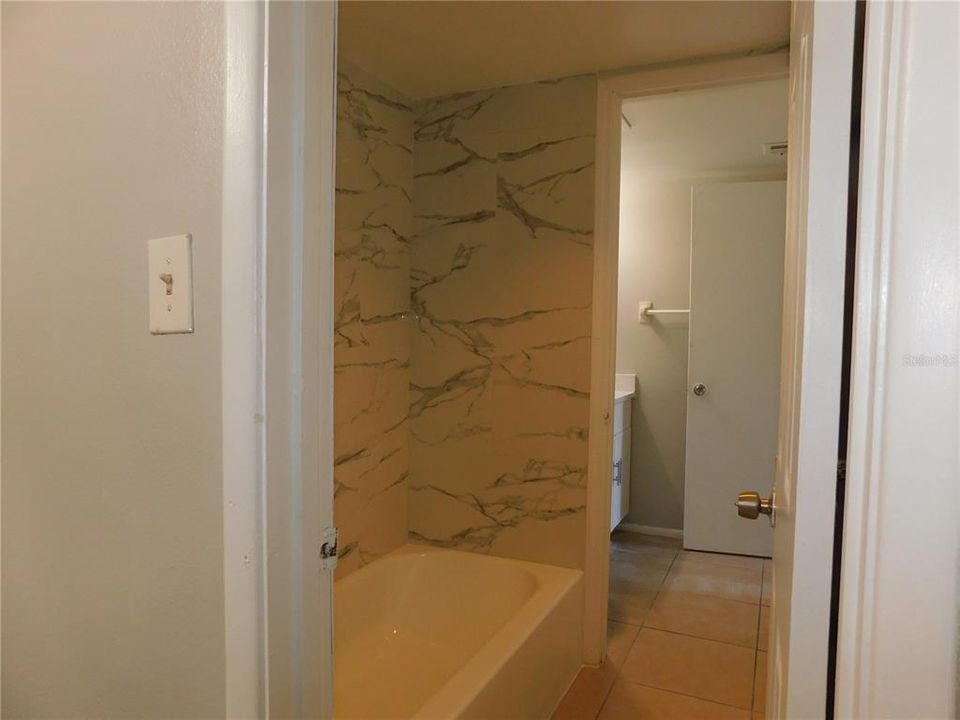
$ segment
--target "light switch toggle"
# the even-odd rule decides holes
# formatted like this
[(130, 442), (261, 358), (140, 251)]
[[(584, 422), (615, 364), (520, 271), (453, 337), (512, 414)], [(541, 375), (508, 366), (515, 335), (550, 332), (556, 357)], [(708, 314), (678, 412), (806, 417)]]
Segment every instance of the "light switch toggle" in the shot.
[(149, 305), (149, 328), (152, 335), (193, 333), (192, 280), (192, 240), (189, 234), (151, 239), (148, 244), (149, 283), (148, 287)]
[(169, 273), (161, 273), (159, 276), (160, 280), (164, 283), (166, 288), (165, 291), (166, 295), (169, 296), (173, 294), (173, 276)]

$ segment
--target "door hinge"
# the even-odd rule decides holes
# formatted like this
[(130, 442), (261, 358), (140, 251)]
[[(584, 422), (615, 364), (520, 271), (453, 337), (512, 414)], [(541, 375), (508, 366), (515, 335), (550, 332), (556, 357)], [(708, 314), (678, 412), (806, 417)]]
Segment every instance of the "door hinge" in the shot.
[(322, 543), (320, 547), (320, 570), (333, 570), (337, 567), (338, 557), (339, 535), (339, 529), (331, 527), (324, 530), (322, 534)]
[(846, 480), (846, 460), (839, 460), (837, 466), (837, 480), (842, 483)]

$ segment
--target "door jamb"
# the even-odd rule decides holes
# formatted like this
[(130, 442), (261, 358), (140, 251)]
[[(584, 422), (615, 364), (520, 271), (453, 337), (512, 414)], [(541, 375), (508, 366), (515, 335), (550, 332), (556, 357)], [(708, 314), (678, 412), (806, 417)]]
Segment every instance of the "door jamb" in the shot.
[(222, 438), (225, 635), (225, 709), (229, 718), (294, 717), (331, 718), (333, 709), (332, 568), (320, 566), (319, 551), (326, 529), (332, 525), (333, 234), (336, 64), (336, 3), (299, 1), (288, 3), (227, 3), (224, 7), (225, 48), (222, 227)]
[(733, 58), (711, 59), (603, 77), (598, 81), (597, 98), (596, 155), (591, 360), (588, 459), (587, 522), (584, 579), (583, 662), (589, 665), (598, 665), (605, 658), (608, 595), (610, 534), (609, 521), (611, 499), (609, 473), (612, 444), (611, 421), (614, 383), (618, 271), (621, 102), (632, 98), (783, 78), (788, 76), (789, 66), (788, 53), (778, 48), (766, 53)]
[(263, 192), (264, 76), (266, 25), (264, 5), (257, 3), (229, 3), (224, 6), (224, 113), (222, 171), (221, 330), (221, 383), (224, 623), (224, 688), (226, 717), (263, 718), (267, 702), (266, 599), (263, 587), (266, 565), (262, 527), (262, 496), (264, 489), (264, 424), (256, 419), (263, 415), (263, 310), (261, 276), (265, 240), (261, 222)]
[[(837, 646), (835, 717), (844, 718), (877, 717), (953, 717), (960, 705), (957, 650), (958, 519), (960, 458), (956, 440), (960, 426), (960, 379), (955, 352), (960, 345), (956, 307), (960, 268), (956, 261), (956, 66), (927, 48), (938, 47), (956, 26), (956, 10), (948, 5), (879, 2), (866, 4), (862, 115), (847, 466)], [(910, 512), (907, 503), (914, 498), (930, 498), (920, 512)], [(924, 154), (939, 137), (954, 137), (953, 146), (937, 143), (936, 154)], [(923, 605), (912, 614), (916, 590), (922, 587)], [(914, 138), (919, 132), (931, 139), (921, 152)], [(915, 290), (925, 282), (931, 286), (926, 297)], [(935, 267), (942, 272), (935, 284), (928, 269)]]

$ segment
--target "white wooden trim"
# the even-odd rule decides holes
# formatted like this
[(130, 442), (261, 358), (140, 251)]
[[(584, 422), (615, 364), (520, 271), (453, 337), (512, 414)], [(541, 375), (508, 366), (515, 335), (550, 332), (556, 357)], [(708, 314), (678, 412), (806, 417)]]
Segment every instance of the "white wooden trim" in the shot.
[(595, 201), (591, 351), (588, 452), (587, 523), (584, 576), (583, 662), (589, 665), (598, 665), (605, 658), (609, 571), (610, 469), (612, 454), (612, 405), (615, 376), (615, 352), (620, 166), (620, 99), (604, 80), (598, 83), (597, 102)]
[[(960, 15), (954, 3), (868, 3), (866, 21), (856, 283), (846, 495), (838, 643), (836, 717), (955, 717), (957, 710), (957, 606), (960, 479), (960, 380), (956, 366), (960, 340), (957, 313), (960, 291), (960, 253), (957, 246), (958, 190), (958, 81), (956, 35)], [(911, 365), (909, 357), (926, 355), (946, 362)]]
[(826, 708), (837, 469), (843, 360), (843, 330), (847, 233), (851, 107), (855, 30), (855, 3), (843, 2), (794, 3), (792, 21), (787, 220), (784, 289), (784, 313), (776, 484), (777, 524), (775, 528), (770, 638), (767, 677), (767, 715), (771, 718), (822, 718)]
[(649, 535), (654, 536), (678, 539), (682, 540), (683, 536), (683, 530), (674, 528), (666, 528), (623, 522), (618, 525), (616, 529), (625, 532)]
[(587, 523), (585, 564), (584, 643), (584, 663), (598, 665), (605, 656), (608, 591), (610, 490), (609, 473), (612, 450), (611, 416), (615, 369), (620, 167), (620, 108), (623, 100), (648, 95), (691, 90), (787, 77), (789, 56), (783, 52), (655, 69), (601, 78), (598, 84), (597, 107), (593, 291), (592, 312), (590, 426), (588, 457)]
[[(333, 474), (334, 316), (335, 172), (337, 73), (337, 4), (333, 2), (311, 2), (306, 5), (307, 46), (306, 51), (307, 67), (312, 69), (305, 104), (307, 136), (315, 139), (305, 147), (305, 188), (308, 196), (320, 199), (305, 208), (305, 233), (316, 241), (306, 243), (304, 255), (305, 265), (314, 268), (315, 275), (309, 277), (304, 301), (311, 310), (305, 319), (306, 334), (305, 354), (316, 358), (315, 364), (306, 363), (305, 377), (315, 379), (306, 389), (314, 404), (306, 403), (305, 414), (315, 421), (304, 424), (304, 436), (316, 449), (316, 465), (310, 473), (316, 480), (305, 494), (305, 503), (316, 508), (313, 526), (304, 529), (318, 550), (323, 529), (334, 526), (333, 501), (334, 487)], [(306, 708), (306, 716), (332, 720), (334, 707), (333, 571), (316, 573), (317, 585), (312, 594), (316, 599), (316, 612), (307, 614), (315, 623), (306, 629), (316, 640), (313, 653), (306, 653), (308, 697), (315, 698)], [(307, 558), (308, 567), (316, 556), (310, 553)]]
[(262, 5), (254, 3), (229, 3), (224, 6), (225, 38), (225, 104), (223, 157), (221, 295), (223, 531), (224, 535), (225, 697), (226, 717), (242, 719), (264, 717), (267, 699), (266, 598), (263, 586), (266, 560), (263, 543), (264, 439), (263, 416), (263, 303), (262, 270), (264, 249), (263, 216), (263, 103), (265, 19)]
[(336, 56), (335, 52), (336, 6), (333, 2), (298, 2), (268, 3), (266, 179), (266, 385), (267, 513), (266, 532), (270, 561), (267, 569), (269, 680), (268, 715), (280, 717), (332, 717), (333, 650), (332, 633), (332, 570), (320, 568), (319, 551), (324, 531), (332, 524), (333, 240)]
[[(2, 677), (2, 647), (0, 647), (0, 677)], [(0, 231), (0, 258), (2, 258), (2, 231)], [(2, 38), (2, 12), (0, 12), (0, 38)], [(2, 128), (2, 107), (0, 107), (0, 128)], [(0, 478), (0, 497), (2, 497), (2, 478)], [(2, 60), (0, 60), (0, 78), (2, 78)], [(0, 98), (2, 98), (2, 80), (0, 80)], [(2, 207), (2, 189), (0, 189), (0, 207)], [(2, 690), (0, 690), (0, 708), (2, 708)], [(0, 562), (0, 577), (2, 577), (2, 562)], [(0, 637), (2, 637), (2, 622), (0, 622)], [(2, 618), (2, 606), (0, 606), (0, 618)], [(2, 158), (2, 147), (0, 147), (0, 158)], [(2, 327), (0, 327), (0, 337), (2, 337)], [(0, 297), (2, 297), (2, 288), (0, 288)], [(0, 529), (0, 537), (2, 537), (2, 529)], [(2, 549), (0, 549), (0, 557), (2, 557)], [(0, 130), (0, 137), (2, 137), (2, 130)], [(2, 311), (0, 311), (0, 317), (2, 317)], [(2, 499), (0, 499), (0, 505), (2, 505)], [(2, 377), (2, 372), (0, 372), (0, 377)], [(2, 467), (2, 462), (0, 462), (0, 467)]]
[(600, 83), (622, 100), (652, 95), (701, 89), (783, 78), (788, 75), (788, 54), (785, 50), (772, 53), (691, 64), (685, 64), (623, 74), (610, 74), (601, 79)]
[(332, 524), (333, 236), (336, 58), (336, 6), (333, 2), (297, 3), (229, 3), (225, 5), (226, 50), (222, 241), (222, 388), (226, 718), (278, 717), (333, 717), (332, 573), (320, 570), (317, 554), (323, 530)]
[(871, 408), (872, 403), (883, 405), (884, 389), (877, 376), (882, 373), (886, 304), (886, 293), (881, 291), (889, 271), (889, 230), (878, 237), (876, 225), (883, 226), (883, 154), (894, 150), (890, 138), (884, 137), (890, 114), (896, 117), (896, 108), (887, 107), (883, 97), (885, 76), (889, 70), (882, 65), (902, 62), (902, 57), (889, 57), (890, 29), (888, 23), (878, 22), (887, 11), (871, 12), (872, 27), (869, 47), (864, 50), (864, 89), (860, 171), (855, 326), (855, 355), (852, 361), (848, 459), (845, 506), (840, 615), (836, 675), (836, 711), (839, 718), (860, 718), (860, 708), (869, 706), (869, 690), (860, 682), (873, 653), (871, 607), (863, 601), (875, 594), (877, 503), (871, 501), (871, 495), (878, 492), (876, 472), (869, 472), (868, 466), (878, 464), (879, 449), (871, 436), (882, 423), (882, 415)]

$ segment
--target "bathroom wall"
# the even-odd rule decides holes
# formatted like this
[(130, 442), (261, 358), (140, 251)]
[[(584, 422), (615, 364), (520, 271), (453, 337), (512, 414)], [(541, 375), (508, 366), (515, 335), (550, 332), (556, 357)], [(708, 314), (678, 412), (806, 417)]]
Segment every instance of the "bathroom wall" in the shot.
[[(2, 717), (113, 718), (212, 718), (224, 716), (224, 615), (220, 365), (223, 8), (216, 3), (2, 3), (2, 311)], [(146, 239), (188, 231), (194, 236), (195, 334), (153, 337), (147, 330)]]
[(406, 542), (409, 451), (410, 325), (408, 321), (413, 169), (413, 112), (408, 103), (390, 88), (351, 64), (342, 62), (338, 82), (335, 267), (335, 469), (335, 519), (341, 531), (341, 560), (337, 570), (338, 578)]
[(411, 260), (411, 292), (413, 325), (411, 364), (409, 523), (412, 541), (575, 567), (582, 567), (585, 529), (596, 80), (591, 76), (459, 94), (420, 102), (415, 107), (414, 186), (414, 231)]
[(659, 308), (689, 308), (689, 289), (691, 190), (695, 183), (740, 178), (784, 178), (786, 158), (764, 153), (764, 144), (787, 139), (787, 83), (785, 79), (723, 88), (638, 99), (624, 104), (624, 112), (632, 127), (623, 124), (617, 350), (617, 372), (636, 373), (640, 392), (633, 402), (631, 465), (631, 507), (626, 523), (675, 530), (682, 528), (686, 426), (688, 321), (685, 316), (663, 317), (645, 325), (638, 322), (638, 302), (649, 299)]

